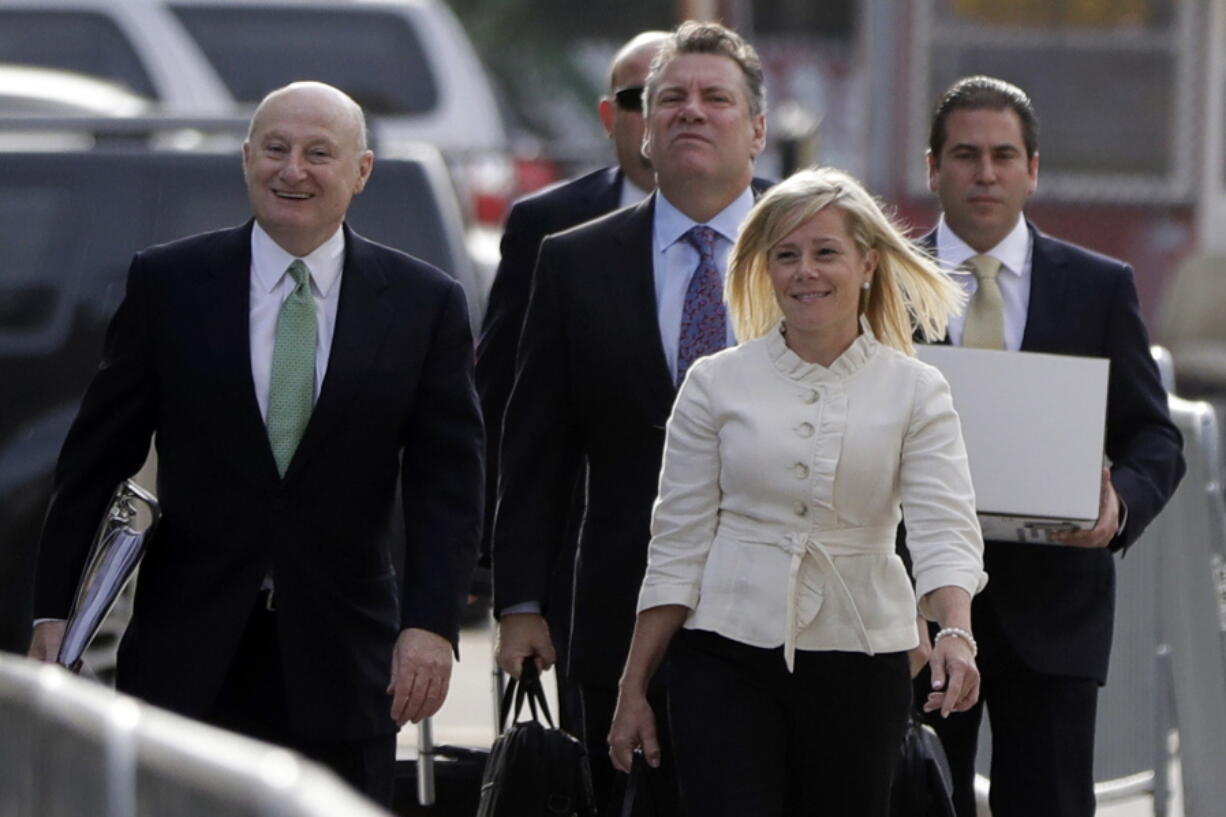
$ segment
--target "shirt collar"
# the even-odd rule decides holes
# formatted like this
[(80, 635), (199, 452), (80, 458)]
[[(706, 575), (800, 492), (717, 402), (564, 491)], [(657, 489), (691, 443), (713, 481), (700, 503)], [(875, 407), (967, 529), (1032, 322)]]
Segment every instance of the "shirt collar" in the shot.
[[(661, 192), (657, 190), (653, 226), (656, 254), (662, 253), (683, 237), (686, 232), (698, 223), (687, 216), (675, 207)], [(754, 204), (752, 188), (747, 186), (736, 199), (706, 223), (730, 243), (735, 242), (742, 224), (748, 215)]]
[(846, 379), (862, 368), (873, 358), (879, 346), (866, 315), (859, 317), (860, 333), (857, 337), (828, 368), (804, 360), (787, 346), (783, 321), (778, 322), (773, 329), (767, 333), (767, 351), (779, 371), (792, 379), (810, 382), (819, 382), (833, 378)]
[(645, 191), (640, 188), (626, 175), (622, 172), (619, 200), (619, 206), (623, 208), (637, 204), (647, 197), (651, 191)]
[[(1024, 219), (1019, 215), (1017, 223), (1002, 241), (985, 253), (1001, 262), (1001, 269), (1017, 276), (1022, 275), (1029, 253), (1031, 239), (1029, 230)], [(935, 248), (940, 265), (947, 270), (956, 271), (970, 258), (980, 254), (963, 241), (948, 225), (943, 213), (937, 225)]]
[[(263, 291), (272, 292), (282, 279), (291, 263), (298, 257), (290, 254), (273, 240), (256, 221), (253, 226), (251, 238), (252, 270)], [(308, 255), (301, 257), (310, 272), (313, 283), (322, 297), (328, 298), (340, 278), (344, 258), (345, 242), (343, 228), (338, 228), (334, 234)]]

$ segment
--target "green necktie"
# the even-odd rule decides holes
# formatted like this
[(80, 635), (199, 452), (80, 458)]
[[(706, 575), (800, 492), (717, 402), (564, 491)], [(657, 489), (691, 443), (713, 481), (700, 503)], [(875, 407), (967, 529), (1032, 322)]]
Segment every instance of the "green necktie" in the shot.
[(287, 270), (295, 282), (295, 287), (280, 309), (277, 321), (269, 387), (267, 429), (271, 446), (280, 474), (284, 476), (310, 417), (314, 400), (316, 335), (317, 331), (315, 302), (311, 292), (309, 271), (301, 259), (295, 259)]
[(977, 348), (1004, 349), (1003, 328), (1003, 301), (997, 278), (1001, 265), (998, 260), (986, 255), (977, 255), (970, 258), (966, 263), (978, 281), (978, 288), (968, 303), (963, 335), (963, 346)]

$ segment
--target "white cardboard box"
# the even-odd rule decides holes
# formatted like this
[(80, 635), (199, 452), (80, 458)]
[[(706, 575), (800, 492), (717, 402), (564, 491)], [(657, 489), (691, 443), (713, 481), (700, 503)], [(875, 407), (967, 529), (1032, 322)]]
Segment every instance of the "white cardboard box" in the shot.
[(933, 345), (917, 347), (918, 358), (940, 369), (949, 383), (967, 447), (979, 518), (985, 539), (1047, 543), (1049, 531), (1092, 527), (1097, 517), (1103, 460), (1109, 361), (1105, 359), (1022, 352), (1012, 352)]

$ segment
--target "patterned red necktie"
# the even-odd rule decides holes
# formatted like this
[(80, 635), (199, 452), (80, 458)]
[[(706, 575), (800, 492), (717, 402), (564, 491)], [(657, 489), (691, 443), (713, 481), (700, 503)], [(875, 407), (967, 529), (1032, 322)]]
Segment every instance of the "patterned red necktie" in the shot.
[(715, 260), (715, 249), (718, 233), (707, 225), (696, 225), (682, 236), (699, 252), (700, 260), (687, 288), (682, 312), (677, 361), (677, 382), (681, 383), (690, 365), (699, 358), (724, 348), (727, 342), (726, 313), (723, 296), (721, 275)]

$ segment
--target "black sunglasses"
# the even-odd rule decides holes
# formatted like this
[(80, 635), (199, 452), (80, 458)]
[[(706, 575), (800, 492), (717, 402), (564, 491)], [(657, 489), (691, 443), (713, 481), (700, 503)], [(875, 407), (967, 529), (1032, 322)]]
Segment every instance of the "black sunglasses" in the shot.
[(642, 112), (642, 106), (643, 86), (631, 86), (620, 89), (614, 92), (613, 96), (618, 108), (627, 112)]

